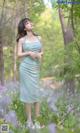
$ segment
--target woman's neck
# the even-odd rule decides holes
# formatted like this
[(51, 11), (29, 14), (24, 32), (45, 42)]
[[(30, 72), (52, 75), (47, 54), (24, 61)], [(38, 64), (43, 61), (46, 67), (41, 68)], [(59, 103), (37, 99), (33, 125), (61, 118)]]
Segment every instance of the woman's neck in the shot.
[(27, 37), (30, 38), (34, 36), (32, 32), (33, 31), (27, 31)]

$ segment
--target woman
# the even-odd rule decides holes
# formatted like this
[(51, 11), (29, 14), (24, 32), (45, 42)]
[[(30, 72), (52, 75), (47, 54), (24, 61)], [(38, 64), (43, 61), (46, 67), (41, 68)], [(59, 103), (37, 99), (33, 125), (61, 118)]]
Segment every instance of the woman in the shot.
[(42, 45), (41, 40), (40, 42), (40, 37), (35, 34), (32, 29), (33, 29), (33, 25), (30, 19), (29, 18), (25, 18), (21, 20), (18, 25), (18, 35), (17, 39), (18, 49), (17, 54), (22, 60), (20, 64), (19, 70), (20, 78), (20, 100), (25, 103), (25, 107), (27, 115), (27, 127), (31, 127), (33, 128), (37, 125), (38, 128), (41, 128), (41, 126), (39, 122), (34, 124), (33, 123), (31, 115), (31, 110), (32, 104), (34, 104), (35, 110), (35, 112), (36, 118), (40, 116), (40, 104), (41, 100), (40, 91), (39, 81), (40, 69), (41, 59), (43, 54)]

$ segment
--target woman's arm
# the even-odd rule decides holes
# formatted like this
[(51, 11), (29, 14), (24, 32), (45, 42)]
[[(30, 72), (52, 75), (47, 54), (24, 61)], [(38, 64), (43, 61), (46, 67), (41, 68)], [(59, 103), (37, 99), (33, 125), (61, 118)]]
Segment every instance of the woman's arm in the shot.
[(36, 56), (37, 58), (41, 60), (43, 55), (43, 51), (39, 52), (38, 52)]
[(20, 40), (19, 38), (18, 47), (18, 52), (17, 53), (18, 57), (29, 56), (33, 59), (37, 58), (36, 57), (36, 56), (35, 52), (30, 51), (28, 52), (24, 52), (22, 51), (22, 47), (24, 40), (22, 37)]
[(27, 56), (31, 53), (27, 52), (22, 52), (22, 47), (23, 43), (22, 45), (23, 41), (23, 38), (22, 38), (20, 39), (19, 39), (18, 43), (18, 47), (17, 56), (20, 57)]
[(41, 54), (42, 57), (43, 55), (43, 49), (38, 53)]

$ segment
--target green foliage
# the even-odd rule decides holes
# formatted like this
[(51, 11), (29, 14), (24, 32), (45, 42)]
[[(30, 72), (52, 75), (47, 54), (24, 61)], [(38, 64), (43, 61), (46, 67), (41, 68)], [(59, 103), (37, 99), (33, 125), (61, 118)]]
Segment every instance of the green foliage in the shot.
[[(26, 116), (24, 105), (19, 99), (19, 94), (15, 96), (14, 97), (13, 102), (11, 106), (10, 105), (10, 109), (11, 109), (15, 110), (19, 121), (23, 124), (24, 124), (27, 119), (27, 114)], [(48, 125), (52, 120), (53, 122), (53, 119), (52, 118), (54, 114), (53, 113), (49, 107), (48, 106), (47, 102), (46, 101), (42, 101), (44, 102), (41, 104), (41, 116), (37, 118), (41, 123), (42, 124)], [(34, 108), (32, 108), (32, 115), (33, 119), (35, 119), (34, 112)]]
[[(79, 116), (78, 116), (80, 112), (80, 106), (78, 98), (79, 98), (79, 95), (77, 95), (73, 98), (74, 97), (70, 98), (65, 94), (64, 96), (60, 97), (56, 103), (57, 111), (55, 112), (52, 111), (49, 106), (47, 102), (46, 101), (46, 100), (41, 103), (40, 115), (41, 113), (40, 117), (37, 117), (37, 121), (38, 119), (42, 125), (45, 124), (47, 128), (48, 123), (49, 124), (52, 123), (56, 123), (57, 127), (59, 131), (61, 130), (62, 132), (65, 131), (65, 133), (69, 133), (67, 132), (70, 131), (74, 133), (75, 130), (77, 132), (79, 129), (80, 124), (79, 120)], [(19, 99), (19, 95), (16, 95), (13, 100), (13, 102), (10, 108), (15, 110), (19, 121), (20, 121), (21, 125), (22, 125), (24, 125), (26, 120), (27, 118), (25, 114), (24, 108), (24, 104), (21, 103)], [(34, 111), (34, 107), (32, 110), (32, 116), (33, 120), (35, 120)], [(24, 131), (24, 133), (25, 133), (25, 131), (24, 126), (22, 126), (21, 129), (21, 131)], [(18, 129), (14, 129), (16, 133), (20, 130)]]
[(10, 108), (16, 111), (17, 116), (20, 122), (24, 124), (27, 118), (24, 107), (24, 105), (21, 101), (20, 103), (19, 96), (19, 92), (18, 95), (15, 95), (13, 101), (13, 102)]
[[(22, 126), (20, 128), (16, 128), (12, 127), (11, 129), (16, 133), (20, 132), (21, 133), (21, 132), (26, 133), (28, 133), (30, 131), (26, 129), (25, 128), (24, 126), (27, 119), (26, 115), (25, 114), (24, 105), (19, 99), (19, 94), (15, 95), (17, 96), (14, 96), (13, 102), (10, 107), (10, 109), (12, 109), (16, 111), (17, 116), (18, 120), (21, 124)], [(44, 123), (46, 127), (44, 129), (40, 130), (40, 133), (48, 133), (49, 132), (48, 129), (47, 125), (54, 121), (56, 117), (54, 117), (55, 115), (54, 114), (49, 107), (46, 101), (43, 101), (42, 105), (41, 103), (41, 108), (40, 112), (41, 110), (40, 115), (41, 113), (40, 117), (37, 117), (37, 121), (38, 119), (43, 126)], [(34, 111), (33, 105), (32, 107), (32, 119), (35, 120)]]
[(38, 22), (39, 21), (39, 17), (42, 12), (43, 12), (45, 8), (42, 0), (35, 0), (37, 1), (33, 0), (29, 0), (31, 1), (28, 1), (29, 9), (28, 11), (29, 15), (33, 22)]
[[(54, 74), (54, 67), (57, 65), (61, 64), (63, 61), (64, 54), (63, 50), (64, 52), (63, 47), (63, 41), (62, 36), (60, 31), (60, 27), (58, 15), (55, 16), (56, 13), (57, 15), (57, 11), (56, 10), (52, 11), (50, 9), (46, 9), (41, 15), (40, 17), (40, 21), (36, 24), (35, 29), (37, 31), (41, 34), (42, 38), (42, 42), (44, 51), (44, 54), (42, 64), (41, 76), (53, 76)], [(56, 38), (57, 35), (57, 40)]]
[(74, 97), (70, 98), (66, 95), (64, 93), (64, 96), (60, 97), (57, 102), (56, 105), (58, 110), (57, 111), (57, 115), (58, 117), (57, 122), (59, 123), (57, 123), (60, 129), (61, 128), (72, 130), (76, 130), (79, 129), (80, 124), (79, 120), (80, 122), (79, 115), (80, 105), (78, 101), (78, 96), (75, 96), (75, 99)]
[(29, 133), (29, 130), (26, 128), (13, 128), (12, 131), (16, 133)]
[(49, 107), (47, 102), (45, 100), (41, 105), (41, 118), (39, 118), (41, 122), (42, 123), (46, 125), (47, 125), (53, 122), (56, 122), (56, 117), (54, 113), (53, 113)]
[[(64, 48), (63, 39), (59, 20), (57, 11), (55, 8), (54, 10), (46, 9), (45, 8), (43, 4), (42, 0), (37, 0), (35, 3), (35, 0), (29, 0), (28, 2), (27, 0), (28, 6), (28, 13), (29, 17), (33, 20), (35, 26), (34, 29), (37, 33), (42, 36), (42, 41), (44, 49), (44, 55), (43, 59), (42, 66), (41, 76), (54, 76), (58, 79), (74, 79), (76, 76), (76, 80), (79, 80), (79, 90), (80, 88), (80, 23), (80, 9), (79, 4), (71, 6), (73, 5), (62, 4), (61, 6), (64, 10), (65, 15), (67, 16), (69, 12), (72, 8), (73, 6), (73, 16), (70, 16), (70, 19), (73, 23), (75, 35), (75, 39), (74, 42), (66, 47), (66, 51)], [(78, 128), (79, 121), (78, 112), (80, 112), (80, 108), (79, 99), (73, 99), (71, 102), (64, 97), (63, 97), (58, 100), (56, 104), (58, 111), (59, 112), (52, 112), (45, 101), (42, 103), (41, 108), (41, 115), (38, 119), (40, 122), (45, 124), (46, 125), (52, 122), (56, 123), (58, 125), (59, 133), (79, 133), (80, 131), (79, 126)], [(3, 38), (5, 45), (11, 46), (6, 49), (4, 47), (4, 59), (5, 71), (5, 75), (6, 79), (14, 74), (13, 73), (13, 46), (15, 42), (13, 38), (14, 38), (14, 32), (12, 27), (14, 27), (15, 26), (10, 27), (12, 23), (8, 23), (4, 29), (3, 35), (4, 39)], [(13, 103), (10, 108), (15, 110), (19, 121), (20, 121), (23, 126), (27, 118), (24, 109), (24, 104), (19, 101), (19, 95), (15, 95), (13, 101)], [(22, 128), (18, 129), (13, 129), (15, 128), (11, 127), (14, 131), (15, 133), (19, 133), (19, 132), (23, 133), (27, 133), (26, 129)], [(68, 114), (68, 106), (72, 103), (74, 108), (72, 112), (72, 109)], [(13, 3), (16, 0), (10, 0), (7, 2), (11, 8), (15, 5), (11, 3), (11, 7), (9, 1)], [(68, 62), (64, 64), (64, 59), (66, 60), (70, 59), (70, 65)], [(19, 65), (19, 61), (17, 59), (17, 66)], [(0, 124), (4, 122), (3, 120), (0, 120)], [(34, 109), (33, 111), (33, 119), (34, 117)], [(75, 0), (78, 1), (80, 0)], [(6, 18), (8, 17), (7, 15)]]
[(10, 78), (13, 74), (12, 67), (13, 69), (13, 60), (10, 59), (14, 58), (12, 56), (13, 48), (11, 47), (5, 47), (4, 50), (4, 67), (6, 71), (5, 72), (5, 77), (7, 80), (10, 75)]
[(72, 130), (64, 128), (65, 129), (57, 129), (57, 133), (79, 133), (80, 131), (80, 129), (74, 129), (76, 130), (72, 129)]
[(65, 54), (65, 58), (64, 56), (65, 60), (67, 60), (66, 64), (64, 64), (64, 78), (69, 79), (75, 79), (76, 75), (78, 75), (80, 72), (80, 68), (79, 70), (80, 66), (80, 61), (79, 63), (80, 56), (78, 52), (75, 48), (75, 42), (73, 42), (73, 43), (68, 46), (67, 46)]

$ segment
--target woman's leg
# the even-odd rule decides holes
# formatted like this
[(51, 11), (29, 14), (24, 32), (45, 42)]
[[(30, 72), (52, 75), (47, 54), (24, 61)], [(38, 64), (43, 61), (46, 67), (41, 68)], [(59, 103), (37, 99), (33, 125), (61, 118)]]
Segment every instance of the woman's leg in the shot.
[(36, 102), (34, 103), (35, 113), (36, 117), (40, 116), (40, 103)]
[[(36, 118), (40, 116), (40, 103), (36, 102), (35, 104), (34, 102), (35, 112)], [(45, 127), (43, 123), (42, 125), (41, 122), (37, 121), (40, 123), (35, 123), (35, 126), (40, 129), (41, 128)]]
[(30, 121), (32, 120), (31, 116), (32, 118), (31, 109), (31, 104), (30, 103), (26, 103), (25, 106), (27, 116), (27, 120), (31, 120)]

